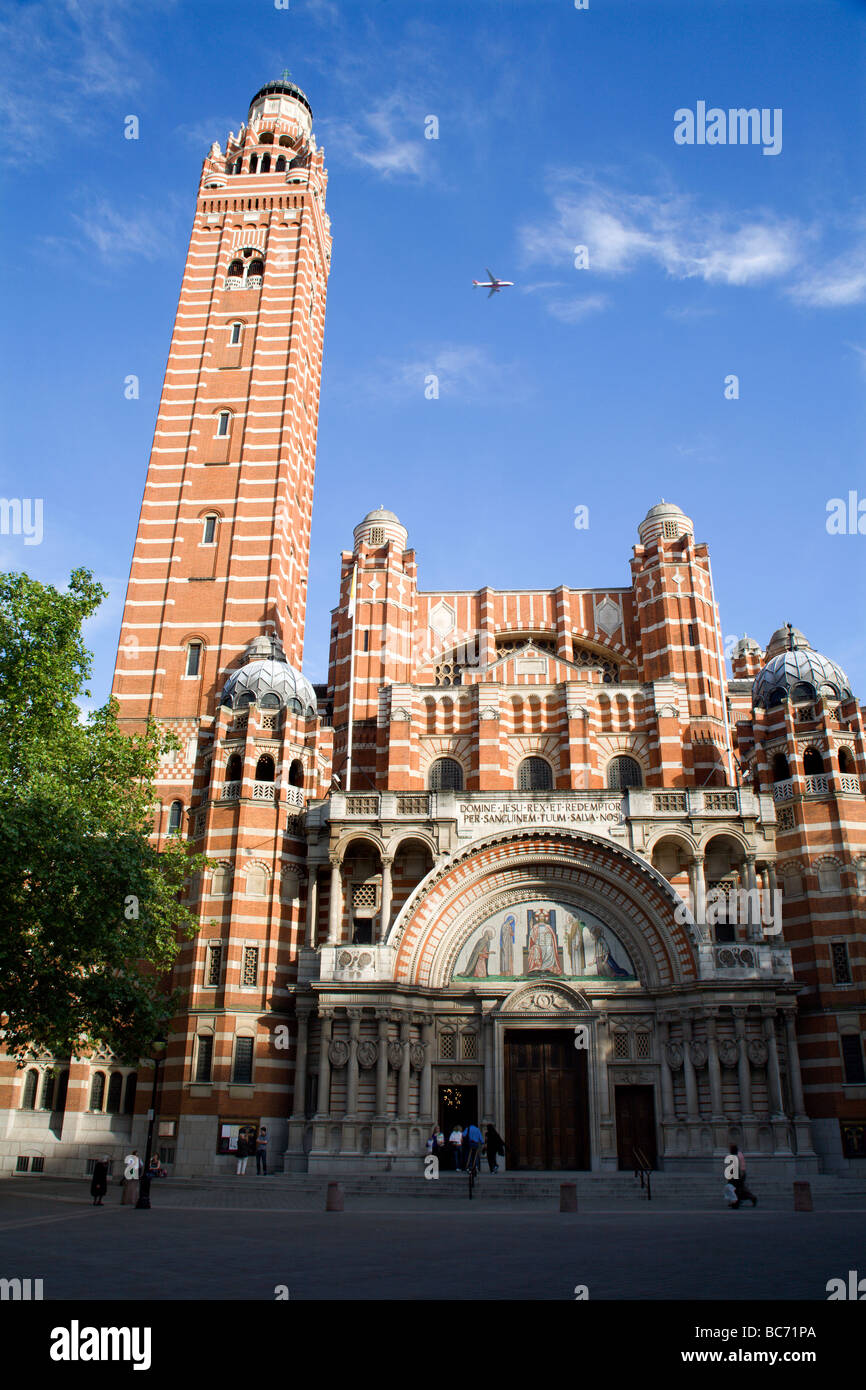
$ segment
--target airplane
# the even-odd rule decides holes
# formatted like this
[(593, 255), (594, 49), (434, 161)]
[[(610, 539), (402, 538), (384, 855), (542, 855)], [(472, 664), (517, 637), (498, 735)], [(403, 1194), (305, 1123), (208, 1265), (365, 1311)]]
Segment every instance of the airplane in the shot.
[(488, 298), (492, 296), (503, 288), (513, 286), (514, 282), (498, 280), (488, 268), (485, 269), (489, 277), (489, 282), (480, 282), (473, 279), (473, 286), (488, 288), (490, 292)]

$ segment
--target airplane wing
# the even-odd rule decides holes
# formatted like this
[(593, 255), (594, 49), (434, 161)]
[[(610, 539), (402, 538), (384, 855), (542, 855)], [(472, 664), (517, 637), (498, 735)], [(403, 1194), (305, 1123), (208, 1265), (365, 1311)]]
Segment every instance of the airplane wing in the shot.
[(496, 283), (497, 279), (490, 269), (486, 267), (486, 272), (491, 282)]
[(495, 285), (490, 288), (490, 290), (488, 295), (488, 299), (494, 295), (498, 291)]

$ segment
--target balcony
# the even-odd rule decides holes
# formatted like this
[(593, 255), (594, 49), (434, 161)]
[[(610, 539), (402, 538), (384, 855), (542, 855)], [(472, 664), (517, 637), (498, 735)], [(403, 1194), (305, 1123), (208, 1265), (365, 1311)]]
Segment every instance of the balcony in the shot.
[(790, 949), (764, 942), (722, 943), (704, 942), (698, 946), (700, 978), (720, 980), (745, 979), (759, 980), (771, 977), (789, 980), (793, 978), (792, 958)]
[(808, 796), (820, 796), (827, 795), (829, 791), (829, 784), (827, 774), (813, 774), (805, 777), (805, 794)]
[(792, 799), (794, 792), (794, 780), (790, 778), (785, 780), (780, 781), (773, 783), (773, 797), (775, 802), (780, 802)]
[(284, 800), (288, 806), (303, 809), (305, 800), (303, 789), (289, 784), (284, 790)]
[(263, 782), (257, 781), (253, 783), (253, 800), (260, 802), (275, 802), (275, 784), (272, 782)]
[(241, 781), (231, 781), (223, 784), (221, 792), (220, 799), (225, 802), (238, 801), (240, 797)]
[(839, 783), (841, 792), (848, 794), (860, 794), (861, 789), (859, 777), (855, 775), (847, 774), (840, 774)]

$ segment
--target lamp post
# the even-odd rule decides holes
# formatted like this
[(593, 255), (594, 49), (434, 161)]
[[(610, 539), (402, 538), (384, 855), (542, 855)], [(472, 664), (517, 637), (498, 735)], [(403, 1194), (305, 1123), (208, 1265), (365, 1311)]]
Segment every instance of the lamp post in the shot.
[(140, 1193), (135, 1209), (151, 1209), (150, 1194), (151, 1177), (149, 1171), (152, 1150), (160, 1069), (167, 1044), (167, 1039), (159, 1036), (152, 1045), (154, 1072), (151, 1100), (151, 1106), (148, 1113), (148, 1128), (143, 1172), (140, 1182)]

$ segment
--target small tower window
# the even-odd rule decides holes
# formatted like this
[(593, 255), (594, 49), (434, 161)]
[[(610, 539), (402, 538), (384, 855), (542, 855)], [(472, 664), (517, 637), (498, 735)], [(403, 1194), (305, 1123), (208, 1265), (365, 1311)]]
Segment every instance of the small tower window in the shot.
[(204, 517), (203, 537), (202, 544), (207, 545), (215, 544), (216, 540), (216, 533), (217, 517), (212, 514)]
[(369, 544), (372, 546), (380, 546), (384, 544), (385, 538), (384, 528), (380, 526), (370, 528)]
[(253, 154), (250, 159), (249, 170), (250, 173), (254, 173), (257, 172), (258, 166), (258, 156), (255, 154)]
[(274, 780), (274, 773), (275, 769), (274, 760), (272, 756), (265, 754), (258, 759), (255, 775), (256, 782), (265, 782), (272, 783)]
[(93, 1074), (91, 1085), (89, 1103), (89, 1110), (92, 1111), (102, 1112), (103, 1106), (105, 1087), (105, 1073), (98, 1071)]
[(803, 762), (805, 775), (817, 775), (824, 772), (824, 761), (820, 752), (814, 748), (807, 748), (804, 754), (804, 758)]
[(217, 430), (217, 437), (227, 437), (229, 433), (230, 420), (231, 416), (229, 411), (219, 411)]
[(250, 262), (248, 270), (248, 278), (259, 277), (263, 276), (264, 267), (262, 259), (257, 259)]
[(553, 789), (553, 775), (551, 765), (543, 758), (535, 756), (524, 759), (519, 766), (517, 782), (518, 789), (524, 791), (547, 791)]
[(235, 345), (240, 344), (242, 324), (239, 322), (233, 322), (230, 326), (230, 345)]
[(168, 834), (176, 834), (180, 831), (183, 809), (183, 803), (176, 799), (171, 805), (169, 814), (168, 829)]
[(123, 1080), (122, 1072), (116, 1071), (111, 1074), (108, 1090), (108, 1094), (106, 1108), (107, 1113), (112, 1114), (119, 1114), (121, 1109)]
[(233, 753), (229, 758), (227, 767), (226, 780), (230, 782), (242, 780), (242, 761), (240, 753)]
[(286, 168), (286, 160), (285, 156), (281, 155), (276, 158), (275, 171), (278, 172), (283, 172)]
[(676, 539), (678, 534), (678, 526), (676, 521), (668, 520), (663, 523), (663, 534), (665, 539)]
[(187, 649), (186, 677), (198, 677), (200, 673), (200, 668), (201, 650), (202, 644), (199, 642), (190, 642)]
[(439, 758), (431, 766), (428, 778), (428, 786), (430, 790), (439, 791), (463, 791), (463, 768), (457, 760), (450, 758)]
[(622, 790), (631, 787), (640, 787), (642, 783), (642, 773), (640, 765), (634, 758), (623, 755), (613, 759), (607, 769), (607, 784), (609, 789)]
[(135, 1109), (135, 1102), (137, 1086), (137, 1074), (133, 1072), (129, 1074), (127, 1078), (124, 1099), (124, 1114), (133, 1114)]
[(197, 1036), (196, 1068), (195, 1077), (196, 1083), (210, 1083), (212, 1076), (213, 1050), (213, 1035), (202, 1034)]
[(839, 752), (839, 769), (841, 774), (853, 774), (855, 770), (853, 758), (848, 749), (842, 748)]
[(774, 783), (790, 779), (790, 769), (787, 757), (782, 753), (778, 753), (773, 757), (772, 768), (772, 775)]
[(303, 766), (300, 760), (294, 759), (290, 765), (289, 776), (289, 784), (297, 787), (303, 787)]
[(262, 156), (260, 166), (260, 172), (265, 173), (270, 172), (271, 160), (269, 153)]
[(32, 1069), (27, 1072), (24, 1084), (22, 1099), (22, 1109), (27, 1110), (34, 1110), (36, 1106), (37, 1090), (39, 1079), (39, 1074), (37, 1070)]
[(227, 272), (230, 277), (242, 278), (243, 274), (243, 265), (241, 261), (237, 260), (233, 260), (230, 264)]

